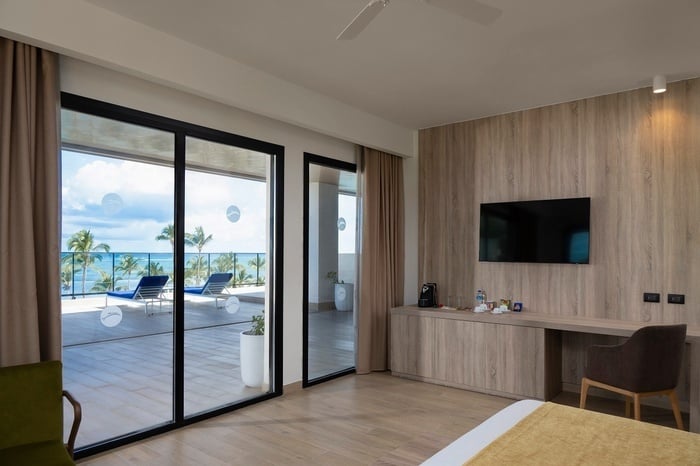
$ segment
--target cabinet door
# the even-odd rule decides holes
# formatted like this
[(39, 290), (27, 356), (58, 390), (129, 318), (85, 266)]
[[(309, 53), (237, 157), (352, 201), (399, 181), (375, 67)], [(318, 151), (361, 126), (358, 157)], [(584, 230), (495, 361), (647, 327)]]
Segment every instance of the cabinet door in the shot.
[(433, 378), (433, 352), (432, 347), (435, 340), (435, 319), (425, 318), (417, 316), (393, 314), (391, 318), (390, 363), (392, 372), (423, 377)]
[(520, 327), (508, 325), (496, 325), (494, 329), (490, 329), (489, 333), (493, 332), (495, 345), (491, 352), (495, 353), (493, 366), (490, 368), (491, 380), (494, 389), (499, 391), (543, 399), (545, 378), (544, 329), (538, 328)]
[(496, 394), (509, 394), (525, 397), (544, 398), (544, 372), (545, 368), (544, 339), (544, 329), (438, 318), (396, 314), (392, 316), (391, 333), (391, 369), (394, 373), (405, 374), (430, 379), (435, 382)]

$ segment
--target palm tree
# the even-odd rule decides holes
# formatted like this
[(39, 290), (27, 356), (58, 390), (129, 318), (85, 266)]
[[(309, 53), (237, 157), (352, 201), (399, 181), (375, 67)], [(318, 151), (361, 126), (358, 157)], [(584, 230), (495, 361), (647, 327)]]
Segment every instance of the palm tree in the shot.
[(155, 237), (156, 240), (167, 240), (170, 242), (174, 255), (175, 241), (175, 230), (173, 224), (169, 224), (163, 228), (160, 234)]
[(115, 267), (115, 270), (125, 273), (127, 277), (127, 289), (131, 289), (130, 284), (130, 278), (133, 273), (137, 273), (143, 268), (139, 265), (140, 259), (138, 259), (129, 254), (126, 254), (121, 256), (119, 265)]
[(70, 255), (66, 256), (62, 259), (61, 274), (61, 283), (62, 291), (69, 291), (73, 280), (73, 264), (69, 261), (64, 259), (72, 257)]
[[(265, 263), (265, 259), (264, 255), (256, 254), (255, 258), (248, 261), (248, 265), (256, 271), (256, 285), (261, 283), (260, 271), (264, 269)], [(262, 278), (262, 283), (264, 283), (264, 275)]]
[(75, 262), (81, 266), (82, 272), (82, 293), (85, 294), (86, 278), (88, 267), (92, 265), (96, 260), (101, 261), (103, 256), (94, 252), (99, 251), (110, 252), (110, 246), (104, 243), (95, 244), (94, 236), (88, 229), (83, 229), (73, 234), (68, 240), (67, 245), (68, 249), (74, 252), (75, 258)]
[(164, 268), (157, 262), (150, 262), (148, 266), (148, 268), (147, 272), (149, 276), (164, 275)]
[(91, 289), (91, 291), (96, 292), (104, 292), (113, 290), (114, 282), (112, 275), (100, 270), (100, 279), (97, 281), (95, 283)]
[(202, 266), (201, 252), (204, 246), (208, 243), (213, 240), (213, 235), (205, 235), (202, 225), (195, 228), (194, 233), (185, 233), (185, 244), (196, 248), (198, 252), (196, 275), (198, 282), (201, 277), (201, 264)]
[(241, 265), (238, 265), (237, 270), (238, 274), (234, 274), (232, 281), (233, 286), (237, 286), (245, 284), (250, 283), (249, 281), (253, 278), (251, 274), (247, 273), (245, 267)]
[(235, 253), (230, 252), (219, 255), (213, 262), (215, 272), (219, 272), (224, 273), (229, 272), (234, 270), (236, 263)]
[(196, 256), (189, 259), (186, 266), (185, 273), (185, 279), (187, 283), (194, 285), (199, 285), (201, 282), (200, 274), (200, 270), (206, 266), (204, 259), (200, 256)]

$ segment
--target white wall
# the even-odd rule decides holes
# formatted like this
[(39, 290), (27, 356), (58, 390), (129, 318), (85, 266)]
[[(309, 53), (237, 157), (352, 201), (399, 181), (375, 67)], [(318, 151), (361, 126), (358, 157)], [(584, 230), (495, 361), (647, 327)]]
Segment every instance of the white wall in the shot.
[(355, 148), (353, 144), (234, 108), (80, 61), (64, 57), (61, 61), (61, 90), (68, 92), (136, 109), (285, 146), (284, 237), (284, 278), (283, 383), (287, 384), (302, 380), (302, 321), (303, 207), (303, 153), (309, 152), (349, 162), (355, 163)]
[(285, 321), (284, 384), (301, 380), (301, 318), (302, 212), (303, 190), (303, 151), (354, 162), (353, 142), (405, 157), (406, 241), (405, 303), (416, 303), (417, 281), (417, 189), (418, 172), (417, 159), (409, 157), (417, 153), (417, 131), (404, 128), (335, 100), (284, 81), (102, 9), (82, 0), (0, 0), (0, 35), (62, 53), (62, 90), (279, 144), (285, 146)]
[(271, 75), (101, 8), (83, 0), (0, 0), (0, 35), (18, 40), (150, 81), (308, 129), (399, 155), (410, 156), (415, 152), (415, 130), (405, 128), (329, 97)]

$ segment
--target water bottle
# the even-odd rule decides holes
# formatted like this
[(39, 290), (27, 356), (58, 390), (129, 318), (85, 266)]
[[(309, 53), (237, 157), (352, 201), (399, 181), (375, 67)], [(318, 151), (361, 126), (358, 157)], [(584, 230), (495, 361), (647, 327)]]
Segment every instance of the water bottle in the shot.
[(486, 296), (483, 290), (482, 289), (478, 289), (477, 291), (476, 298), (476, 303), (477, 307), (485, 303)]

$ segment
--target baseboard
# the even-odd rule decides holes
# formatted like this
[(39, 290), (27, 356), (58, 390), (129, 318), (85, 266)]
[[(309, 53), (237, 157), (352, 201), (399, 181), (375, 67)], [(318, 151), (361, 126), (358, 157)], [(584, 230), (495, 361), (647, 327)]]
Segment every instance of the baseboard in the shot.
[(286, 385), (283, 385), (283, 395), (287, 395), (302, 391), (303, 389), (302, 383), (303, 382), (299, 381), (298, 382), (294, 382)]

